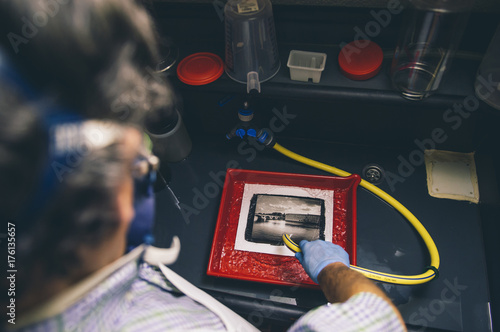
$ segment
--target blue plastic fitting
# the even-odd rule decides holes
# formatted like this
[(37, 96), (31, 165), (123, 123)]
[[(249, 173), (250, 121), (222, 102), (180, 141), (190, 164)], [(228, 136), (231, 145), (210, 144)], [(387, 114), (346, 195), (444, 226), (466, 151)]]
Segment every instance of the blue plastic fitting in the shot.
[(267, 131), (263, 131), (263, 133), (258, 137), (258, 141), (261, 143), (265, 143), (266, 139), (267, 139), (268, 135)]
[(243, 138), (246, 134), (245, 130), (240, 128), (241, 129), (237, 129), (235, 133), (237, 133), (235, 134), (241, 138)]
[(253, 114), (253, 110), (249, 109), (239, 109), (239, 112), (241, 115), (248, 116), (252, 114)]

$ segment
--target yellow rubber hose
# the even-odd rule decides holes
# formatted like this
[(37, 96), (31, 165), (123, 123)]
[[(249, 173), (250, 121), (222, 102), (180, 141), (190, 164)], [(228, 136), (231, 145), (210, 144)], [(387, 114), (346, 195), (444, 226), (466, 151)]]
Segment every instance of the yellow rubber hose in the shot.
[[(359, 185), (382, 199), (392, 206), (406, 218), (419, 234), (427, 247), (430, 255), (430, 265), (424, 273), (417, 275), (398, 275), (375, 271), (352, 265), (351, 264), (350, 268), (359, 272), (371, 279), (394, 284), (411, 285), (426, 283), (436, 277), (440, 264), (440, 259), (438, 250), (432, 238), (421, 223), (408, 209), (387, 193), (376, 186), (362, 179)], [(276, 143), (273, 147), (275, 150), (290, 158), (305, 164), (330, 173), (343, 177), (352, 175), (347, 172), (329, 165), (305, 157), (291, 151)]]

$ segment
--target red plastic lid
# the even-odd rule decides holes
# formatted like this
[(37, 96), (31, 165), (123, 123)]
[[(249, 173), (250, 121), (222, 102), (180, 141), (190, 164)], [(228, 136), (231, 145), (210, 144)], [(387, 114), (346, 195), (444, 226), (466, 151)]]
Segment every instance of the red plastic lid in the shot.
[(218, 79), (224, 73), (224, 65), (222, 60), (218, 55), (211, 53), (204, 52), (200, 53), (197, 53), (190, 55), (182, 60), (177, 67), (177, 76), (181, 82), (191, 85), (204, 85), (212, 82)]
[(380, 70), (383, 58), (383, 53), (381, 48), (374, 42), (366, 40), (356, 40), (344, 46), (341, 50), (338, 59), (341, 72), (347, 77), (353, 80), (366, 80), (376, 75)]

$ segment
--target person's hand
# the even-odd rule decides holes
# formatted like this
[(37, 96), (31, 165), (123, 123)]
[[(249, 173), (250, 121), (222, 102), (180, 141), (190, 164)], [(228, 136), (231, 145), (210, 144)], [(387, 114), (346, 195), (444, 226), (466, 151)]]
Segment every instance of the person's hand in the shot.
[(310, 242), (306, 240), (302, 240), (299, 245), (302, 251), (295, 254), (295, 256), (300, 262), (309, 276), (314, 282), (318, 283), (317, 277), (323, 268), (332, 263), (340, 262), (349, 267), (349, 255), (341, 246), (328, 242), (317, 240)]

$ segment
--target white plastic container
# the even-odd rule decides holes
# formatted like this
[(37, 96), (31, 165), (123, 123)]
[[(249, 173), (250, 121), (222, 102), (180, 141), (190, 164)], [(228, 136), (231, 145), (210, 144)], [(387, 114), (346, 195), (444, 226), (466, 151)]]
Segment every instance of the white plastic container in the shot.
[(308, 82), (310, 78), (315, 83), (319, 83), (321, 78), (321, 74), (325, 67), (326, 59), (327, 55), (324, 53), (309, 52), (305, 51), (292, 50), (289, 56), (287, 65), (290, 69), (291, 80), (301, 81)]

